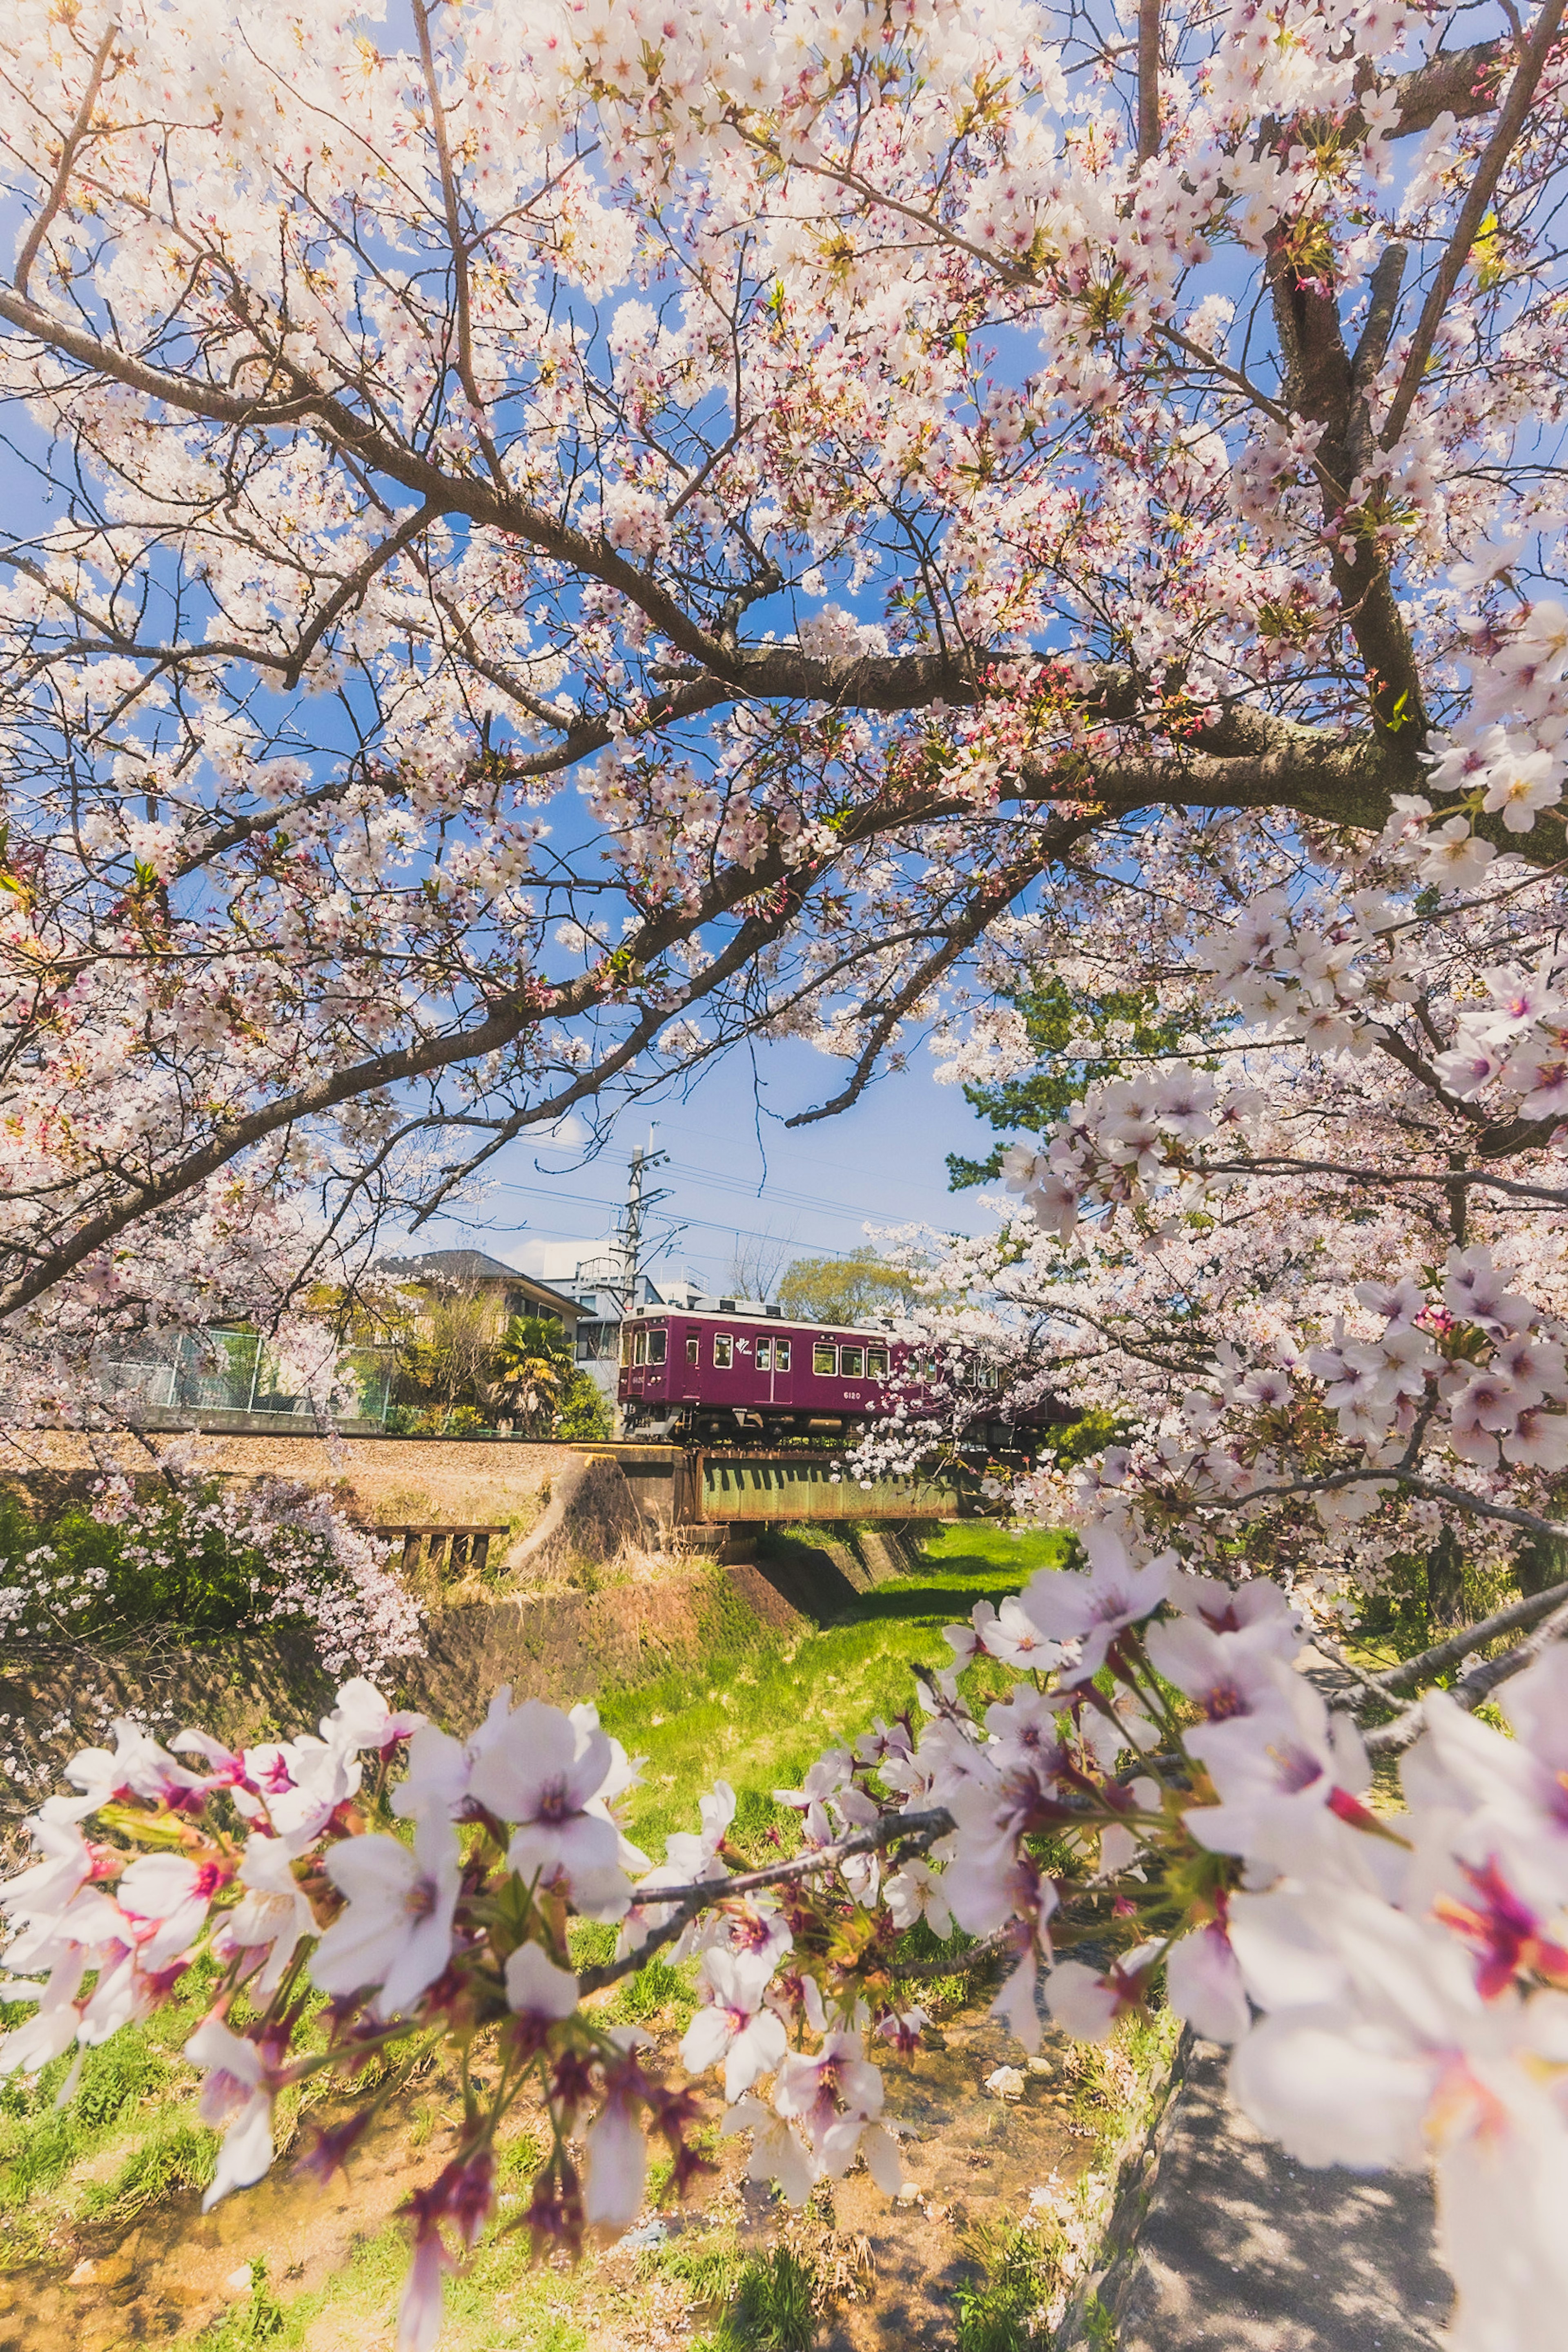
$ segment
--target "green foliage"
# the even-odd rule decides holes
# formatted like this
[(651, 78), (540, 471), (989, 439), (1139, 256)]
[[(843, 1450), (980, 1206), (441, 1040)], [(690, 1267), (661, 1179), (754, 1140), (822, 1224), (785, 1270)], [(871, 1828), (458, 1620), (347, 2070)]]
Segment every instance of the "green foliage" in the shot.
[[(977, 1113), (1008, 1139), (1040, 1134), (1064, 1115), (1072, 1100), (1082, 1097), (1089, 1076), (1106, 1078), (1123, 1075), (1133, 1058), (1174, 1050), (1181, 1035), (1195, 1024), (1189, 1010), (1180, 1007), (1162, 1014), (1154, 990), (1091, 992), (1072, 990), (1052, 971), (1007, 999), (1019, 1013), (1040, 1066), (1027, 1077), (965, 1084), (963, 1095)], [(999, 1173), (1004, 1145), (998, 1144), (983, 1162), (948, 1154), (949, 1189), (956, 1190), (993, 1179)], [(1071, 1039), (1092, 1035), (1100, 1046), (1091, 1072), (1083, 1059), (1067, 1054)], [(1126, 1024), (1113, 1046), (1108, 1042), (1113, 1024)]]
[(555, 1433), (558, 1419), (577, 1374), (571, 1339), (560, 1323), (549, 1318), (528, 1316), (512, 1318), (494, 1354), (491, 1376), (506, 1404), (530, 1433), (546, 1437)]
[[(1377, 1590), (1362, 1600), (1353, 1624), (1357, 1646), (1385, 1664), (1414, 1655), (1465, 1625), (1479, 1622), (1517, 1599), (1528, 1575), (1539, 1572), (1535, 1558), (1521, 1550), (1522, 1557), (1483, 1565), (1458, 1553), (1448, 1562), (1436, 1561), (1432, 1553), (1397, 1555), (1384, 1565)], [(1452, 1583), (1452, 1610), (1434, 1609), (1438, 1576)], [(1454, 1679), (1451, 1675), (1437, 1678), (1442, 1684)]]
[(590, 1374), (575, 1367), (563, 1389), (554, 1435), (564, 1441), (588, 1443), (606, 1441), (612, 1436), (612, 1414), (607, 1398)]
[(884, 1262), (874, 1250), (865, 1246), (840, 1258), (802, 1258), (790, 1264), (779, 1284), (778, 1302), (787, 1318), (843, 1327), (872, 1323), (906, 1311), (915, 1297), (906, 1271)]
[(813, 2266), (786, 2245), (747, 2262), (737, 2281), (733, 2302), (711, 2338), (712, 2352), (810, 2352), (817, 2340), (816, 2273)]
[(1038, 2230), (1019, 2229), (1000, 2238), (978, 2237), (971, 2251), (980, 2268), (979, 2279), (956, 2290), (957, 2324), (954, 2352), (1019, 2352), (1037, 2340), (1033, 2318), (1049, 2298), (1054, 2280), (1054, 2264)]

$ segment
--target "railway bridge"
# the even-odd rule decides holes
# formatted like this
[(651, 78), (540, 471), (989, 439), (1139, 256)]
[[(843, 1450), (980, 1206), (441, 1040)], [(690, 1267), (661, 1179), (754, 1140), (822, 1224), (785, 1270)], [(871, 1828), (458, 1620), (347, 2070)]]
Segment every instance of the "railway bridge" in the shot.
[(719, 1530), (745, 1533), (777, 1524), (954, 1519), (975, 1515), (978, 1499), (977, 1475), (956, 1471), (911, 1477), (855, 1478), (828, 1452), (808, 1448), (781, 1449), (740, 1445), (698, 1449), (646, 1443), (613, 1442), (577, 1448), (582, 1454), (615, 1460), (644, 1515), (663, 1529), (685, 1531), (688, 1539), (720, 1540)]

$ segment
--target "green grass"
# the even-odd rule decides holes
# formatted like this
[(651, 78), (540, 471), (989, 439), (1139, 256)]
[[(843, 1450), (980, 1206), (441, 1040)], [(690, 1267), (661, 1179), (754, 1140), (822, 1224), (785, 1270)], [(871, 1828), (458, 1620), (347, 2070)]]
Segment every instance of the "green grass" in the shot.
[(971, 2250), (980, 2273), (977, 2280), (957, 2289), (955, 2352), (1022, 2352), (1038, 2338), (1032, 2320), (1050, 2296), (1057, 2268), (1036, 2230), (1019, 2229), (977, 2241)]
[[(66, 2056), (52, 2063), (33, 2084), (12, 2078), (0, 2086), (0, 2210), (6, 2268), (20, 2266), (41, 2254), (53, 2230), (77, 2217), (99, 2221), (125, 2218), (162, 2195), (209, 2180), (216, 2137), (192, 2119), (197, 2075), (180, 2057), (183, 2046), (210, 2004), (213, 1971), (203, 1966), (191, 1971), (182, 1996), (141, 2023), (129, 2026), (87, 2055), (76, 2097), (63, 2108), (54, 2105), (71, 2062)], [(111, 2154), (122, 2146), (124, 2160), (105, 2179), (84, 2179), (80, 2169)], [(20, 2004), (0, 2009), (0, 2023), (15, 2026), (32, 2012)]]
[(817, 2281), (814, 2268), (789, 2247), (780, 2245), (746, 2263), (736, 2282), (733, 2301), (714, 2332), (695, 2352), (812, 2352), (819, 2333), (815, 2302)]
[[(526, 2232), (490, 2235), (465, 2271), (447, 2284), (439, 2352), (586, 2352), (587, 2334), (567, 2307), (575, 2283), (532, 2266)], [(346, 2263), (322, 2287), (280, 2303), (263, 2280), (251, 2302), (225, 2314), (198, 2338), (193, 2352), (249, 2352), (252, 2346), (267, 2345), (271, 2352), (298, 2352), (314, 2321), (324, 2313), (353, 2325), (369, 2340), (378, 2340), (391, 2325), (404, 2284), (410, 2242), (403, 2228), (393, 2223), (357, 2247)]]
[(674, 2280), (685, 2290), (689, 2305), (701, 2306), (728, 2302), (733, 2295), (745, 2266), (732, 2230), (721, 2230), (681, 2236), (640, 2256), (639, 2270), (645, 2278), (657, 2274)]
[(963, 1523), (944, 1528), (925, 1548), (925, 1571), (894, 1580), (855, 1598), (831, 1622), (786, 1640), (674, 1669), (651, 1684), (605, 1696), (600, 1709), (606, 1728), (649, 1761), (627, 1807), (630, 1833), (659, 1859), (664, 1834), (695, 1825), (696, 1801), (721, 1776), (738, 1790), (737, 1842), (755, 1848), (771, 1827), (791, 1822), (770, 1796), (774, 1787), (794, 1787), (825, 1748), (856, 1738), (880, 1715), (888, 1719), (915, 1701), (915, 1664), (941, 1667), (952, 1660), (942, 1629), (967, 1617), (982, 1597), (998, 1603), (1040, 1567), (1056, 1564), (1065, 1540), (1055, 1533), (1016, 1536), (983, 1524)]

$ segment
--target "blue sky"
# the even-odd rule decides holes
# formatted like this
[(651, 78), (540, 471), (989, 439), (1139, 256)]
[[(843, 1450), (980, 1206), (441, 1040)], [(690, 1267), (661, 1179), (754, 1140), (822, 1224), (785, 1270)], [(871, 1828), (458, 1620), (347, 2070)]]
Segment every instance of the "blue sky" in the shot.
[[(793, 1042), (735, 1054), (709, 1070), (689, 1093), (651, 1111), (654, 1148), (669, 1153), (671, 1163), (648, 1180), (670, 1194), (647, 1219), (651, 1255), (675, 1225), (685, 1227), (656, 1264), (685, 1265), (706, 1290), (727, 1286), (737, 1234), (771, 1237), (789, 1256), (847, 1252), (864, 1243), (866, 1223), (928, 1222), (955, 1231), (987, 1232), (994, 1222), (977, 1192), (947, 1192), (945, 1154), (955, 1150), (983, 1157), (993, 1134), (970, 1110), (958, 1087), (936, 1083), (931, 1057), (919, 1048), (905, 1070), (882, 1079), (852, 1110), (804, 1129), (787, 1130), (783, 1118), (830, 1095), (842, 1083), (842, 1066)], [(473, 1244), (531, 1271), (546, 1248), (602, 1235), (620, 1216), (632, 1145), (648, 1141), (650, 1114), (626, 1114), (599, 1158), (553, 1144), (517, 1143), (497, 1157), (493, 1182), (457, 1216), (430, 1222), (417, 1238), (424, 1248)]]

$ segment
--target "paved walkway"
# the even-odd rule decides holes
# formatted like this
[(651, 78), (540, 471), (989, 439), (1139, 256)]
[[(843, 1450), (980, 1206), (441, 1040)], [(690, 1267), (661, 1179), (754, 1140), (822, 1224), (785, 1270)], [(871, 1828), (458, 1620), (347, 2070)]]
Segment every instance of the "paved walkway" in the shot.
[(1449, 2283), (1434, 2256), (1432, 2198), (1426, 2179), (1305, 2168), (1267, 2142), (1230, 2106), (1224, 2091), (1224, 2056), (1207, 2047), (1197, 2053), (1170, 2112), (1148, 2211), (1134, 2248), (1105, 2281), (1103, 2291), (1114, 2315), (1116, 2352), (1428, 2352), (1438, 2345), (1450, 2302)]

